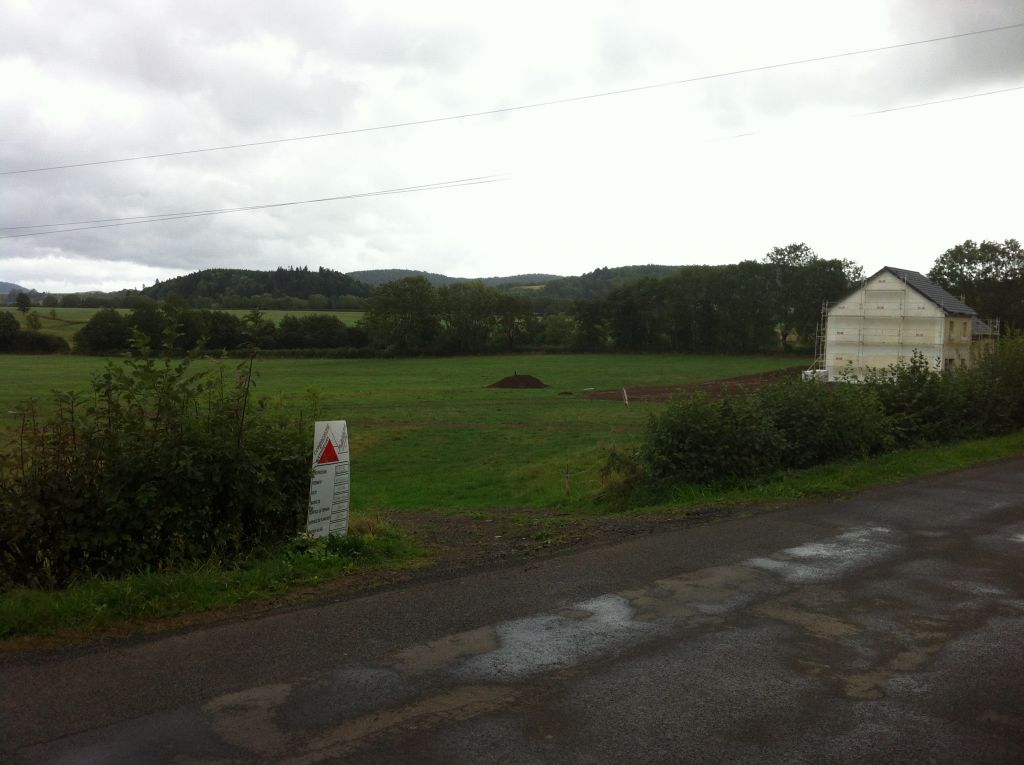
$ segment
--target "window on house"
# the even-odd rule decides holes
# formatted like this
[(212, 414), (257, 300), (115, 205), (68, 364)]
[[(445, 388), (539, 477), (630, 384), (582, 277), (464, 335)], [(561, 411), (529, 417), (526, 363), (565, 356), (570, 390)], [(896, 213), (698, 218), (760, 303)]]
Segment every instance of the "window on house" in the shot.
[(951, 341), (955, 338), (955, 322), (951, 320), (949, 323), (949, 329), (948, 336)]
[(968, 339), (968, 321), (963, 321), (961, 329), (961, 339)]

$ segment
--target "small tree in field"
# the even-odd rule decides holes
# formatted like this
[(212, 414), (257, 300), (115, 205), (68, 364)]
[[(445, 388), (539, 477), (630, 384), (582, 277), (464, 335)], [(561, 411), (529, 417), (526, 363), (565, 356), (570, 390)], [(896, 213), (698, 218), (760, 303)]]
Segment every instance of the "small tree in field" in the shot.
[(23, 292), (19, 292), (16, 297), (15, 301), (17, 309), (23, 313), (27, 313), (31, 309), (32, 305), (31, 298), (28, 293)]

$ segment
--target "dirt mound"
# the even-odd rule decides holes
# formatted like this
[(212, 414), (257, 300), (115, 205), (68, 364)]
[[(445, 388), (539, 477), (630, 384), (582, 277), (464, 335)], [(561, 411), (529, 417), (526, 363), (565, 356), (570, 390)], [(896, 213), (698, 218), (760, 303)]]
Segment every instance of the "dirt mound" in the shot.
[(506, 377), (486, 387), (493, 388), (520, 389), (532, 389), (545, 388), (550, 387), (532, 375), (521, 375), (516, 373), (511, 376)]
[[(768, 384), (782, 379), (798, 377), (805, 367), (804, 366), (786, 368), (768, 372), (705, 382), (670, 386), (643, 387), (625, 386), (630, 400), (667, 401), (673, 396), (700, 392), (712, 396), (723, 396), (749, 392)], [(622, 401), (622, 389), (608, 391), (593, 391), (585, 394), (587, 398)]]

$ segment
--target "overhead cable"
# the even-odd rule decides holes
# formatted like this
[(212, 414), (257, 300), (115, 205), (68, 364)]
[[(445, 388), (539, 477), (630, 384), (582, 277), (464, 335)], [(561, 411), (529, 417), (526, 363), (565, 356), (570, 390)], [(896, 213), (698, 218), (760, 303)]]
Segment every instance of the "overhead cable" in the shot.
[[(933, 106), (1006, 93), (1016, 91), (1024, 90), (1024, 85), (1019, 85), (990, 91), (975, 93), (918, 103), (901, 105), (892, 107), (854, 114), (845, 116), (850, 119), (872, 116)], [(722, 141), (761, 135), (764, 131), (750, 131), (743, 133), (725, 136), (711, 140)]]
[[(119, 218), (102, 219), (78, 222), (96, 225), (79, 225), (75, 223), (57, 223), (4, 227), (0, 230), (21, 230), (29, 228), (49, 228), (53, 230), (1, 235), (0, 239), (19, 238), (123, 226), (134, 225), (217, 215), (236, 212), (251, 211), (319, 203), (452, 188), (500, 182), (508, 179), (502, 176), (480, 176), (470, 178), (424, 184), (420, 185), (310, 199), (252, 205), (230, 208), (222, 208)], [(59, 226), (76, 226), (71, 228), (54, 228)]]
[[(38, 229), (49, 228), (55, 230), (1, 235), (0, 239), (17, 238), (40, 235), (155, 222), (228, 213), (340, 200), (388, 195), (497, 182), (507, 180), (504, 176), (479, 176), (469, 178), (354, 194), (286, 202), (206, 210), (168, 213), (100, 219), (6, 226), (0, 226), (0, 231), (23, 231), (27, 229)], [(850, 115), (851, 119), (927, 107), (1023, 90), (1024, 84), (1001, 89), (893, 107)], [(761, 131), (754, 131), (718, 138), (711, 141), (729, 140), (759, 135)], [(58, 228), (76, 225), (77, 228)]]
[(10, 175), (41, 172), (173, 157), (302, 141), (429, 124), (527, 110), (677, 86), (759, 72), (826, 61), (1004, 31), (1024, 27), (1024, 22), (924, 39), (815, 57), (697, 76), (660, 83), (649, 84), (576, 96), (445, 116), (307, 135), (142, 155), (12, 170), (0, 170), (0, 175)]

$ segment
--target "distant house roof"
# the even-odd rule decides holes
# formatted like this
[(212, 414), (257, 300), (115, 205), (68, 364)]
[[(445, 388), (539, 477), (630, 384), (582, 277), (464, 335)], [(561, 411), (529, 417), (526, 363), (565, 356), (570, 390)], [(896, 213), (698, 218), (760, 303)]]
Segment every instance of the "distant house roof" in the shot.
[(988, 324), (975, 316), (972, 319), (972, 336), (983, 336), (994, 335), (995, 333), (994, 329)]
[[(873, 278), (884, 271), (889, 271), (944, 310), (947, 314), (956, 314), (978, 316), (976, 311), (918, 272), (887, 266), (868, 279)], [(984, 325), (988, 330), (989, 335), (992, 331), (981, 321), (977, 323)], [(985, 332), (976, 332), (976, 334), (985, 334)]]

